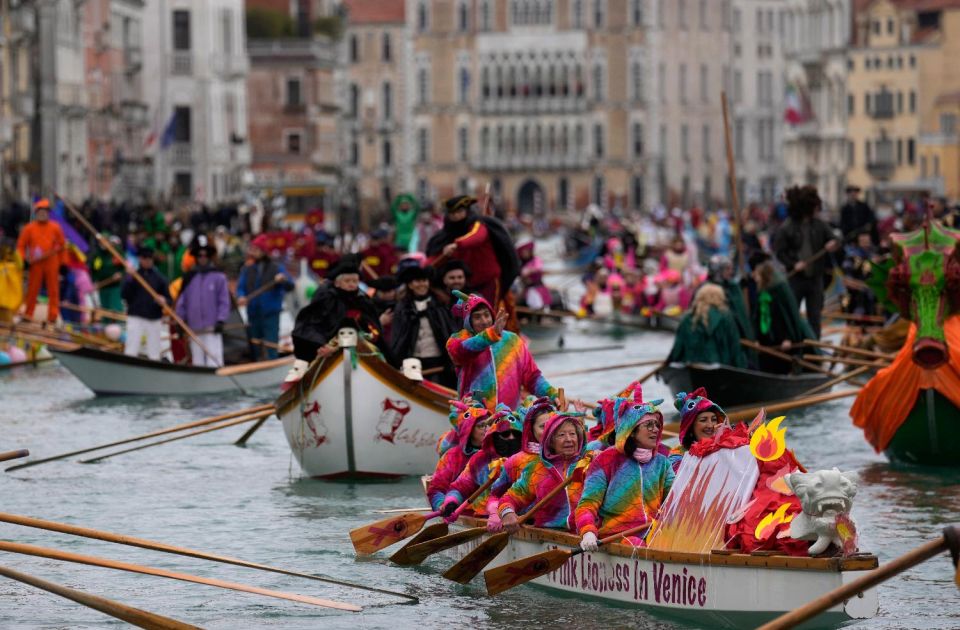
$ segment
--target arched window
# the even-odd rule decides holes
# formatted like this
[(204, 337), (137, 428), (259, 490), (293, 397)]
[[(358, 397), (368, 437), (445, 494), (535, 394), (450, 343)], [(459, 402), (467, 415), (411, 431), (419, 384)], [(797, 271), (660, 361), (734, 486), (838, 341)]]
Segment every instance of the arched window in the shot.
[(384, 120), (390, 120), (392, 117), (392, 87), (390, 82), (384, 82), (382, 88), (382, 113)]
[(479, 7), (479, 26), (481, 30), (486, 31), (491, 30), (492, 23), (492, 19), (490, 0), (481, 0)]
[(482, 68), (481, 81), (481, 90), (482, 100), (485, 101), (489, 99), (491, 91), (490, 88), (490, 78), (489, 67), (485, 66)]
[(583, 150), (584, 146), (584, 130), (582, 124), (577, 124), (575, 130), (575, 138), (574, 142), (575, 150), (577, 154), (581, 154)]
[(575, 67), (575, 85), (574, 92), (575, 96), (579, 97), (583, 97), (584, 93), (583, 72), (583, 66), (578, 63)]
[(458, 99), (460, 104), (466, 104), (469, 99), (469, 95), (470, 75), (469, 70), (465, 67), (461, 67), (459, 74)]
[(554, 66), (550, 65), (548, 69), (547, 80), (547, 92), (551, 97), (556, 96), (557, 92), (556, 79), (556, 71)]
[(427, 31), (429, 27), (429, 11), (427, 3), (427, 0), (420, 0), (417, 7), (417, 21), (418, 29), (421, 33)]
[(557, 148), (556, 143), (556, 131), (555, 126), (551, 125), (548, 130), (548, 135), (547, 148), (548, 154), (553, 155), (556, 151)]
[(484, 126), (481, 131), (481, 156), (486, 157), (489, 155), (490, 131), (488, 127)]
[(604, 69), (602, 63), (598, 62), (594, 64), (593, 73), (593, 91), (595, 100), (600, 101), (604, 100)]
[(517, 91), (516, 70), (514, 66), (510, 66), (508, 70), (508, 95), (512, 98), (517, 96)]
[(525, 125), (522, 129), (521, 144), (520, 154), (524, 155), (528, 155), (530, 152), (530, 140), (529, 127)]
[(564, 125), (561, 129), (560, 138), (560, 153), (566, 155), (569, 150), (569, 133), (568, 126)]
[(469, 7), (466, 0), (461, 0), (458, 9), (458, 23), (459, 31), (463, 33), (469, 31)]
[(356, 84), (350, 84), (350, 104), (349, 111), (350, 117), (356, 118), (359, 114), (360, 104), (360, 87)]
[(533, 93), (535, 97), (540, 97), (544, 94), (542, 79), (543, 79), (542, 74), (541, 68), (539, 66), (535, 69), (534, 78)]
[(537, 155), (541, 155), (543, 152), (543, 131), (542, 126), (538, 124), (535, 129), (534, 140), (534, 151)]
[(504, 151), (504, 130), (502, 126), (498, 125), (496, 129), (496, 150), (498, 155), (502, 155)]
[(560, 81), (560, 92), (562, 96), (568, 96), (570, 93), (570, 83), (569, 70), (567, 65), (561, 66)]
[(498, 65), (495, 69), (496, 94), (498, 98), (502, 98), (504, 95), (504, 82), (503, 71), (502, 67)]
[(419, 68), (417, 75), (417, 80), (418, 100), (420, 105), (426, 105), (429, 101), (429, 71), (425, 68)]

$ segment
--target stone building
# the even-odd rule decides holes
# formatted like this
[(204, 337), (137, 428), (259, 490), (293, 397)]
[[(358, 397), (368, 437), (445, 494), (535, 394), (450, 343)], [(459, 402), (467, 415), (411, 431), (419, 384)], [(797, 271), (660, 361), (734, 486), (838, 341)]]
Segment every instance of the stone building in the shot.
[(591, 202), (607, 207), (638, 206), (647, 193), (646, 114), (649, 69), (644, 30), (648, 17), (647, 2), (622, 0), (406, 0), (408, 37), (406, 159), (410, 162), (414, 190), (422, 199), (439, 200), (457, 193), (480, 194), (488, 183), (499, 205), (524, 212), (584, 206)]
[(31, 155), (31, 127), (35, 118), (36, 102), (32, 70), (32, 41), (36, 34), (36, 13), (34, 7), (22, 4), (15, 6), (8, 0), (0, 0), (0, 205), (16, 199), (25, 200), (29, 198), (31, 190), (39, 184), (39, 165)]
[(844, 196), (848, 155), (846, 136), (846, 111), (847, 49), (850, 39), (852, 19), (850, 0), (785, 0), (782, 31), (787, 85), (803, 105), (802, 116), (785, 130), (783, 142), (786, 184), (808, 184), (816, 186), (828, 207), (838, 208)]
[(152, 189), (152, 169), (145, 157), (145, 144), (149, 130), (148, 105), (144, 96), (143, 49), (143, 3), (136, 0), (89, 0), (85, 6), (84, 24), (86, 85), (89, 93), (89, 110), (87, 119), (88, 167), (88, 185), (90, 194), (100, 199), (143, 201), (150, 196)]
[(960, 70), (955, 62), (960, 56), (960, 3), (947, 0), (934, 0), (921, 3), (886, 0), (859, 0), (856, 7), (854, 44), (848, 55), (848, 131), (850, 164), (846, 175), (850, 183), (863, 187), (875, 201), (883, 202), (927, 192), (954, 198), (960, 193), (960, 173), (957, 162), (957, 124), (960, 101)]
[(143, 38), (144, 54), (145, 98), (150, 105), (151, 137), (157, 138), (150, 146), (154, 162), (154, 188), (161, 196), (210, 203), (235, 198), (240, 194), (242, 179), (250, 164), (251, 154), (248, 139), (246, 79), (249, 67), (245, 47), (244, 4), (241, 0), (207, 0), (200, 2), (169, 0), (165, 2), (149, 2), (145, 5)]
[(729, 95), (733, 119), (732, 138), (737, 162), (738, 192), (742, 204), (773, 202), (783, 187), (783, 136), (784, 94), (782, 12), (787, 3), (783, 0), (734, 0), (732, 10), (732, 39), (730, 89)]
[(247, 50), (250, 61), (250, 71), (247, 84), (250, 118), (250, 142), (253, 153), (249, 188), (266, 195), (283, 194), (288, 213), (300, 214), (316, 208), (332, 208), (341, 167), (338, 137), (339, 106), (336, 94), (334, 77), (336, 56), (335, 44), (323, 37), (248, 40)]
[(379, 0), (375, 2), (360, 0), (347, 0), (339, 10), (345, 18), (345, 32), (341, 43), (343, 112), (341, 131), (342, 145), (344, 150), (343, 175), (344, 201), (359, 211), (358, 228), (365, 230), (371, 228), (371, 223), (383, 217), (394, 196), (408, 190), (412, 180), (404, 176), (409, 166), (405, 142), (405, 105), (407, 97), (405, 65), (406, 33), (404, 0)]

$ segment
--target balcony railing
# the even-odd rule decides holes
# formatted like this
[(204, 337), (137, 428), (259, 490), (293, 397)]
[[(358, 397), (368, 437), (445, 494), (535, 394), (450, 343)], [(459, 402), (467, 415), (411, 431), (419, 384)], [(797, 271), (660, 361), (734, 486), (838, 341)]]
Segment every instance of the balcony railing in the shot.
[(179, 76), (189, 76), (193, 74), (193, 55), (192, 51), (180, 51), (170, 54), (170, 71), (172, 75)]
[(591, 164), (591, 158), (584, 153), (570, 154), (560, 154), (522, 155), (505, 153), (500, 155), (481, 155), (471, 161), (475, 168), (493, 171), (520, 169), (546, 170), (586, 168)]
[(884, 181), (891, 179), (896, 168), (896, 162), (892, 158), (884, 157), (878, 157), (867, 162), (867, 170), (871, 177), (877, 180)]
[(886, 120), (893, 119), (895, 115), (895, 111), (892, 105), (886, 106), (875, 107), (870, 110), (870, 115), (873, 119), (880, 120)]
[(247, 75), (249, 70), (249, 63), (246, 55), (217, 55), (212, 61), (213, 71), (222, 77), (228, 79), (239, 78)]
[(143, 58), (142, 49), (138, 46), (130, 46), (125, 48), (123, 52), (124, 56), (125, 72), (132, 74), (140, 71), (143, 63)]
[(171, 165), (179, 165), (186, 166), (191, 165), (193, 161), (192, 152), (192, 145), (188, 142), (176, 142), (169, 148), (170, 162)]
[(488, 99), (480, 99), (478, 109), (481, 114), (520, 114), (527, 113), (531, 114), (548, 113), (582, 113), (588, 111), (588, 100), (584, 97), (548, 97), (508, 98), (497, 97)]

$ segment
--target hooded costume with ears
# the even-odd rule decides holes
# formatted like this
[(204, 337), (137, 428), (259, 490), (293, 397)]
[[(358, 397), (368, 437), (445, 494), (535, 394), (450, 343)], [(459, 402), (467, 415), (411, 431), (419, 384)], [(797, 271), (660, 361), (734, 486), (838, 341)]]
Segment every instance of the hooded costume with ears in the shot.
[(471, 436), (475, 423), (486, 418), (491, 414), (486, 408), (464, 406), (460, 411), (460, 418), (456, 430), (457, 442), (441, 456), (427, 489), (427, 496), (433, 510), (439, 510), (451, 485), (465, 468), (471, 456), (480, 449), (471, 444)]
[[(510, 410), (501, 406), (491, 419), (492, 423), (484, 435), (480, 450), (472, 455), (464, 469), (447, 491), (443, 506), (460, 504), (483, 484), (493, 474), (500, 475), (503, 463), (505, 459), (516, 454), (520, 450), (522, 429), (520, 422), (511, 415)], [(486, 514), (486, 505), (490, 490), (488, 489), (472, 502), (465, 512), (475, 514)], [(496, 435), (507, 432), (516, 433), (510, 443), (502, 443)]]
[(670, 451), (670, 459), (675, 471), (678, 469), (683, 456), (695, 441), (693, 435), (695, 419), (701, 412), (714, 411), (723, 423), (727, 421), (727, 416), (720, 406), (707, 398), (707, 391), (701, 387), (689, 393), (680, 392), (675, 395), (674, 405), (681, 416), (681, 421), (679, 435), (679, 444)]
[[(498, 510), (501, 519), (510, 513), (521, 514), (546, 496), (549, 492), (572, 476), (574, 480), (565, 488), (565, 492), (560, 492), (533, 515), (533, 526), (566, 530), (573, 529), (574, 512), (583, 488), (584, 472), (590, 460), (585, 454), (585, 431), (579, 418), (555, 413), (548, 421), (543, 432), (542, 451), (538, 459), (534, 460), (524, 468), (519, 478), (501, 498)], [(565, 459), (551, 451), (549, 446), (555, 433), (564, 423), (571, 423), (576, 427), (578, 435), (578, 450), (571, 458)]]
[[(658, 448), (638, 453), (631, 435), (646, 414), (654, 414), (662, 426), (663, 416), (657, 408), (662, 399), (645, 403), (638, 400), (616, 405), (615, 446), (607, 449), (595, 457), (587, 470), (583, 491), (576, 512), (576, 526), (581, 536), (589, 532), (600, 538), (653, 522), (674, 481), (674, 472), (667, 457), (658, 452)], [(630, 540), (635, 544), (641, 544), (641, 536)], [(661, 441), (658, 434), (657, 447)]]

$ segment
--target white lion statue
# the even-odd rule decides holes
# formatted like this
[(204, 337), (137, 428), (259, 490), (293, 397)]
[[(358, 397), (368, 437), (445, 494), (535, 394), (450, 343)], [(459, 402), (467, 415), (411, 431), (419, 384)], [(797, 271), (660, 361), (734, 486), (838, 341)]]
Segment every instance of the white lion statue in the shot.
[(810, 555), (822, 554), (832, 543), (843, 549), (844, 541), (837, 528), (837, 522), (839, 517), (852, 524), (849, 518), (853, 498), (858, 490), (855, 472), (842, 472), (834, 468), (808, 473), (797, 472), (786, 475), (784, 479), (801, 503), (803, 512), (794, 517), (790, 525), (789, 536), (796, 539), (815, 541), (808, 550)]

